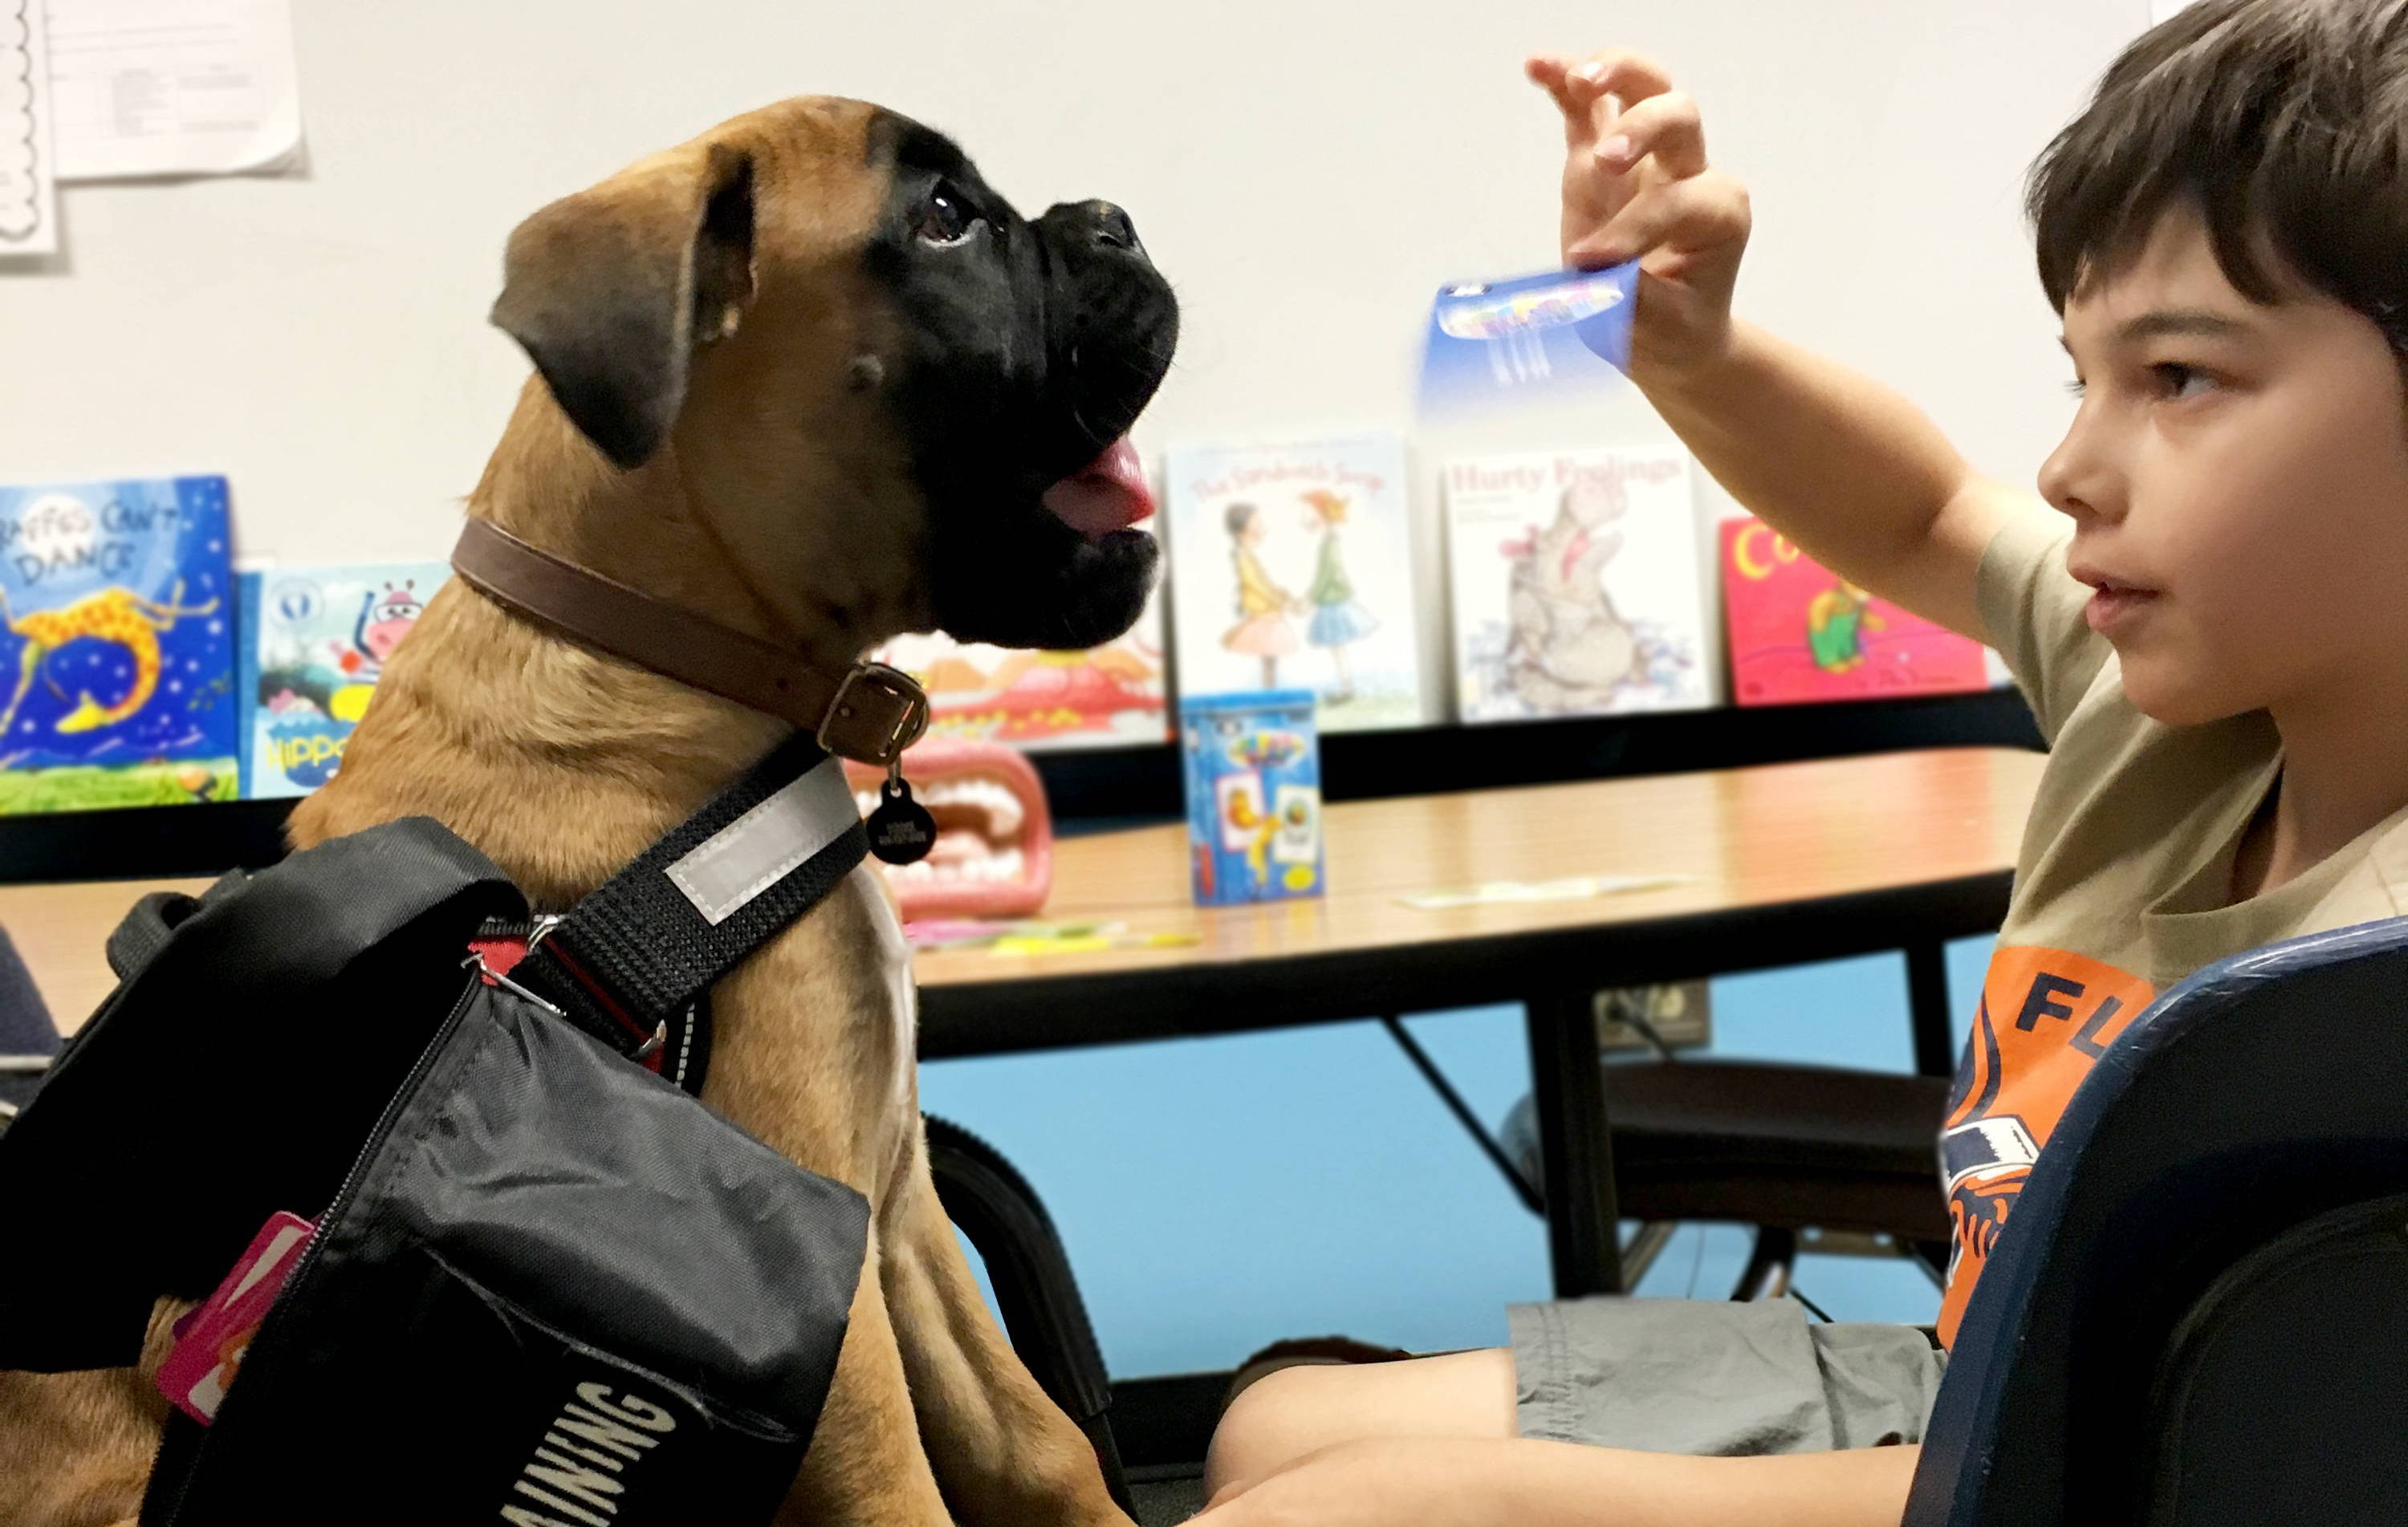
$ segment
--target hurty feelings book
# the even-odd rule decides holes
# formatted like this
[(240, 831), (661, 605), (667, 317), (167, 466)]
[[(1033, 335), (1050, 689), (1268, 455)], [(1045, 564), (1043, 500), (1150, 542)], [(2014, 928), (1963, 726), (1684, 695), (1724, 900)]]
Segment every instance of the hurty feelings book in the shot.
[(1676, 445), (1637, 446), (1463, 458), (1443, 464), (1458, 706), (1466, 723), (1702, 707), (1713, 702), (1713, 686), (1702, 657), (1707, 629), (1688, 457)]

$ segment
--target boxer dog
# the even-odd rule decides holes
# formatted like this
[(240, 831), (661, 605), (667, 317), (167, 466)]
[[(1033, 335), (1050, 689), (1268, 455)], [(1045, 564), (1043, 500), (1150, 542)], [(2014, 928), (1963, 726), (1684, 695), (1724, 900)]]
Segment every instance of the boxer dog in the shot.
[[(511, 235), (495, 318), (537, 363), (467, 510), (556, 555), (842, 673), (883, 639), (933, 626), (966, 640), (1049, 649), (1095, 646), (1127, 628), (1146, 599), (1158, 553), (1133, 523), (1152, 507), (1125, 434), (1168, 367), (1177, 307), (1119, 208), (1091, 200), (1023, 219), (941, 135), (863, 102), (807, 97), (742, 116), (536, 213)], [(862, 1192), (872, 1207), (869, 1252), (824, 1417), (779, 1520), (797, 1523), (1120, 1523), (1086, 1438), (1043, 1395), (989, 1318), (931, 1185), (915, 1092), (913, 992), (908, 949), (882, 884), (867, 865), (714, 988), (715, 1048), (704, 1100), (796, 1163)], [(335, 781), (294, 812), (295, 848), (413, 813), (436, 817), (509, 872), (537, 906), (566, 908), (748, 770), (790, 726), (544, 630), (456, 579), (437, 595), (392, 662)], [(162, 1304), (139, 1368), (58, 1376), (0, 1374), (0, 1525), (80, 1527), (135, 1518), (165, 1406), (151, 1382), (179, 1305)]]

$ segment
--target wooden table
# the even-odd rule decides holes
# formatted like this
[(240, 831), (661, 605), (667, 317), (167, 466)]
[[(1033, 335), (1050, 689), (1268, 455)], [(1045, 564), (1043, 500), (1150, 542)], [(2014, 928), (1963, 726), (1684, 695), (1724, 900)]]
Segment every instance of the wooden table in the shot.
[[(1234, 1032), (1508, 1001), (1526, 1004), (1556, 1289), (1567, 1296), (1619, 1287), (1612, 1188), (1590, 998), (1601, 987), (1719, 975), (1896, 949), (1907, 951), (1918, 1067), (1941, 1075), (1954, 1066), (1941, 945), (1997, 928), (2042, 756), (2015, 749), (1956, 749), (1331, 806), (1325, 814), (1330, 891), (1314, 900), (1204, 910), (1189, 903), (1185, 829), (1170, 824), (1060, 841), (1048, 920), (1108, 920), (1138, 932), (1193, 935), (1188, 947), (1021, 956), (955, 949), (921, 954), (922, 1054), (930, 1058)], [(109, 988), (101, 940), (136, 896), (166, 882), (0, 887), (0, 915), (64, 1025), (79, 1022)], [(1687, 877), (1662, 888), (1571, 900), (1416, 910), (1403, 897), (1495, 880), (1539, 882), (1583, 875)]]
[[(2004, 916), (2016, 850), (2044, 757), (2020, 749), (1964, 749), (1904, 752), (1720, 771), (1338, 805), (1325, 812), (1330, 889), (1319, 899), (1205, 910), (1189, 904), (1185, 829), (1175, 824), (1059, 843), (1048, 918), (1117, 920), (1133, 932), (1193, 935), (1194, 947), (1034, 956), (950, 950), (921, 955), (922, 1055), (934, 1057), (1230, 1032), (1511, 1001), (1526, 1005), (1555, 1290), (1566, 1298), (1621, 1287), (1614, 1193), (1591, 999), (1603, 987), (1720, 975), (1895, 949), (1906, 951), (1918, 1069), (1945, 1076), (1955, 1065), (1942, 945), (1996, 929)], [(1679, 884), (1584, 899), (1415, 910), (1404, 896), (1498, 880), (1530, 882), (1603, 875), (1688, 877)]]

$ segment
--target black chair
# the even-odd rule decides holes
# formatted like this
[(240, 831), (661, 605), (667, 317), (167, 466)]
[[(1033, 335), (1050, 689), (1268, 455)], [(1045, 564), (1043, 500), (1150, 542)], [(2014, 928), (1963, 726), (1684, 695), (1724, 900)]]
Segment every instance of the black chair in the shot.
[[(1751, 1300), (1787, 1292), (1795, 1255), (1809, 1230), (1917, 1258), (1936, 1281), (1946, 1267), (1949, 1224), (1939, 1179), (1936, 1141), (1945, 1109), (1952, 1044), (1943, 951), (1935, 945), (1907, 950), (1910, 1002), (1919, 1074), (1904, 1075), (1808, 1065), (1683, 1059), (1641, 1019), (1624, 1013), (1656, 1052), (1656, 1060), (1606, 1063), (1598, 1066), (1615, 1215), (1641, 1221), (1641, 1231), (1616, 1258), (1624, 1289), (1636, 1283), (1678, 1222), (1735, 1221), (1755, 1227), (1754, 1249), (1731, 1296)], [(1534, 1097), (1525, 1097), (1511, 1113), (1498, 1141), (1396, 1016), (1382, 1024), (1533, 1212), (1550, 1214)], [(1566, 1041), (1564, 1065), (1592, 1063), (1593, 1045)], [(1584, 1292), (1612, 1283), (1565, 1291), (1558, 1248), (1558, 1292)], [(1591, 1237), (1608, 1237), (1615, 1227), (1589, 1227)]]
[[(1756, 1227), (1755, 1248), (1731, 1296), (1759, 1298), (1784, 1292), (1800, 1235), (1807, 1231), (1887, 1237), (1936, 1273), (1945, 1268), (1950, 1227), (1934, 1153), (1949, 1085), (1943, 1078), (1824, 1067), (1695, 1059), (1608, 1064), (1601, 1069), (1619, 1212), (1647, 1226), (1626, 1257), (1626, 1278), (1634, 1283), (1669, 1227), (1683, 1221), (1734, 1221)], [(1504, 1143), (1513, 1163), (1543, 1201), (1544, 1182), (1532, 1104), (1526, 1097), (1508, 1118)]]
[(2163, 1527), (2408, 1522), (2408, 918), (2290, 940), (2204, 968), (2138, 1015), (2076, 1091), (2031, 1171), (1965, 1313), (1923, 1449), (1903, 1527), (2060, 1527), (2101, 1521)]
[(1111, 1496), (1124, 1511), (1135, 1515), (1130, 1488), (1108, 1417), (1112, 1395), (1103, 1361), (1057, 1233), (1032, 1187), (996, 1149), (968, 1131), (936, 1116), (924, 1116), (929, 1162), (938, 1194), (948, 1216), (981, 1255), (1012, 1347), (1046, 1394), (1080, 1426), (1093, 1444)]

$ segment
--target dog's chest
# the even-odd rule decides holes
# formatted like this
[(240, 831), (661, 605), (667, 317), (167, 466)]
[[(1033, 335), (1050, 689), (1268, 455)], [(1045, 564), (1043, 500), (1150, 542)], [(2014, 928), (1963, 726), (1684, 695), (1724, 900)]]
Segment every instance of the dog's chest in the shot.
[(886, 1051), (893, 1075), (893, 1101), (916, 1107), (915, 1072), (917, 1015), (916, 988), (910, 946), (893, 899), (879, 871), (868, 863), (856, 867), (836, 892), (855, 900), (871, 935), (868, 968), (876, 986), (872, 998), (885, 1013)]
[(818, 906), (724, 978), (713, 992), (714, 1056), (704, 1097), (738, 1123), (806, 1166), (857, 1182), (856, 1171), (880, 1176), (916, 1119), (916, 1005), (910, 949), (888, 892), (872, 866), (864, 864), (848, 875)]

